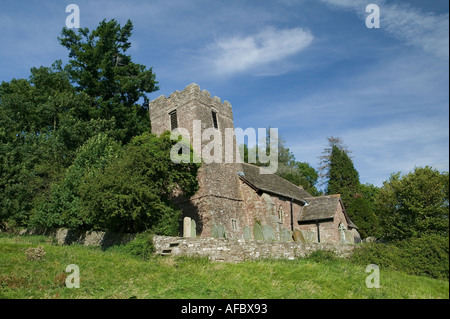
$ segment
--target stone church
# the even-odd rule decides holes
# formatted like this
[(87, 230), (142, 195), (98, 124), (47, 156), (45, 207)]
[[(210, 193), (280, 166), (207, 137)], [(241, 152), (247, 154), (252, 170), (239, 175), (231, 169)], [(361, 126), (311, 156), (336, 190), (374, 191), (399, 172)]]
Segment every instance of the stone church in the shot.
[[(184, 237), (203, 237), (232, 238), (252, 240), (316, 242), (354, 243), (360, 240), (356, 225), (349, 219), (339, 195), (313, 197), (300, 186), (295, 185), (274, 174), (261, 174), (260, 167), (236, 161), (232, 163), (203, 163), (198, 174), (199, 190), (192, 198), (175, 197), (174, 202), (183, 212), (183, 223), (179, 228)], [(149, 103), (149, 109), (152, 133), (159, 135), (166, 131), (173, 131), (183, 128), (189, 132), (192, 145), (194, 121), (201, 120), (201, 129), (213, 128), (221, 132), (222, 139), (225, 135), (225, 129), (230, 128), (234, 129), (232, 109), (230, 103), (211, 96), (206, 90), (201, 90), (197, 84), (191, 84), (182, 91), (176, 91), (168, 97), (160, 96)], [(236, 141), (234, 136), (234, 146)]]

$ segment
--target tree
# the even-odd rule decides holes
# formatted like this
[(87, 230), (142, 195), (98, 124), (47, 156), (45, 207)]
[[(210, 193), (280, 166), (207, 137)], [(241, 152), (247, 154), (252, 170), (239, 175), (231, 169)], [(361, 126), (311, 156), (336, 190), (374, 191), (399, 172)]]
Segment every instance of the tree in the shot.
[[(173, 163), (170, 157), (170, 150), (176, 142), (170, 139), (170, 135), (168, 131), (159, 138), (147, 132), (132, 139), (120, 157), (112, 161), (102, 170), (84, 176), (79, 193), (83, 206), (85, 219), (96, 229), (106, 229), (124, 232), (136, 232), (149, 229), (159, 235), (177, 235), (181, 213), (174, 208), (170, 200), (175, 192), (180, 192), (188, 196), (194, 195), (198, 188), (198, 182), (196, 178), (199, 164), (191, 163)], [(191, 157), (193, 152), (191, 147)]]
[(330, 158), (327, 189), (327, 194), (340, 194), (344, 204), (348, 207), (354, 195), (358, 193), (360, 184), (359, 179), (359, 174), (355, 169), (352, 161), (346, 152), (335, 145), (333, 145)]
[(320, 157), (319, 177), (323, 179), (323, 183), (321, 184), (325, 184), (328, 182), (329, 178), (330, 163), (333, 147), (336, 147), (347, 154), (352, 153), (344, 143), (342, 138), (332, 136), (327, 138), (329, 144), (325, 148)]
[(375, 203), (376, 205), (376, 197), (380, 189), (371, 184), (361, 184), (359, 187), (359, 192), (354, 195), (347, 209), (348, 214), (354, 223), (358, 226), (359, 232), (362, 238), (365, 238), (370, 236), (379, 237), (380, 233), (379, 218), (376, 212)]
[(416, 167), (414, 171), (402, 176), (400, 172), (392, 174), (388, 180), (384, 182), (376, 198), (376, 208), (380, 215), (380, 219), (383, 237), (389, 240), (399, 240), (414, 237), (420, 237), (424, 235), (433, 234), (448, 236), (449, 232), (449, 172), (440, 172), (428, 166), (422, 168)]
[(326, 194), (340, 194), (343, 203), (347, 213), (352, 221), (358, 226), (360, 234), (363, 238), (369, 236), (378, 236), (379, 224), (377, 213), (376, 215), (374, 205), (377, 188), (372, 185), (364, 185), (360, 184), (358, 171), (355, 168), (352, 160), (349, 155), (348, 147), (344, 145), (342, 138), (329, 137), (329, 147), (324, 150), (322, 157), (322, 175), (327, 183)]
[[(59, 42), (68, 49), (70, 59), (65, 68), (71, 81), (75, 84), (78, 92), (83, 92), (92, 98), (93, 117), (108, 120), (115, 119), (114, 138), (126, 144), (133, 137), (149, 130), (148, 107), (146, 94), (158, 90), (152, 68), (148, 69), (140, 64), (133, 63), (130, 56), (125, 54), (131, 45), (129, 41), (133, 27), (130, 20), (122, 27), (114, 19), (110, 21), (103, 20), (96, 29), (90, 32), (88, 28), (79, 28), (77, 34), (73, 29), (63, 28)], [(142, 97), (145, 104), (137, 104)]]
[(92, 33), (87, 28), (74, 31), (64, 27), (59, 42), (69, 50), (70, 62), (64, 67), (59, 59), (50, 67), (32, 68), (29, 79), (14, 79), (9, 82), (2, 82), (0, 86), (0, 219), (13, 221), (20, 225), (26, 226), (32, 211), (54, 195), (51, 185), (60, 183), (62, 179), (67, 178), (66, 169), (71, 166), (77, 154), (77, 149), (92, 137), (102, 133), (124, 144), (128, 143), (133, 137), (150, 130), (146, 95), (158, 89), (153, 70), (132, 62), (131, 57), (125, 53), (131, 45), (129, 41), (133, 27), (130, 20), (122, 27), (114, 20), (107, 22), (104, 19)]
[(108, 163), (117, 158), (122, 150), (122, 145), (102, 132), (91, 138), (77, 150), (77, 154), (71, 166), (67, 168), (62, 180), (52, 184), (48, 195), (36, 200), (30, 222), (30, 226), (51, 228), (66, 227), (72, 229), (88, 229), (92, 227), (88, 219), (83, 213), (82, 201), (79, 195), (79, 191), (84, 177), (92, 175), (97, 172), (103, 170)]

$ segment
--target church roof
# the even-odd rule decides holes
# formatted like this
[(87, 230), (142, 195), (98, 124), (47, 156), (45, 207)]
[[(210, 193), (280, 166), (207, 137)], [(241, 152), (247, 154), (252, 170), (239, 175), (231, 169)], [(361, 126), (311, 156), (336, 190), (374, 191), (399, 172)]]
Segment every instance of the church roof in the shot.
[(357, 226), (351, 221), (346, 212), (339, 195), (330, 195), (328, 196), (322, 196), (306, 198), (305, 199), (309, 205), (303, 207), (299, 215), (298, 220), (300, 222), (306, 222), (304, 223), (319, 221), (328, 220), (332, 220), (336, 213), (337, 205), (341, 204), (343, 212), (349, 226), (353, 228), (357, 228)]
[[(267, 174), (261, 174), (260, 171), (260, 167), (251, 164), (243, 163), (243, 172), (240, 172), (240, 177), (254, 188), (264, 192), (270, 193), (303, 202), (305, 198), (312, 197), (307, 191), (274, 174), (267, 172)], [(261, 168), (263, 170), (265, 168)]]

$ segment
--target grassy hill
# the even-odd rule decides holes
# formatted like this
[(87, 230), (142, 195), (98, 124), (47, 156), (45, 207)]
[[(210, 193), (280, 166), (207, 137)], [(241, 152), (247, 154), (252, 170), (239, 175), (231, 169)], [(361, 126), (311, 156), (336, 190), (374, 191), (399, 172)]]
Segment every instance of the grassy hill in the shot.
[[(177, 298), (247, 299), (260, 298), (265, 299), (340, 298), (449, 298), (449, 282), (420, 276), (413, 276), (395, 271), (380, 269), (381, 288), (368, 289), (365, 284), (367, 274), (364, 267), (353, 264), (346, 260), (330, 260), (316, 261), (312, 259), (251, 261), (234, 264), (210, 262), (206, 259), (192, 258), (155, 257), (145, 261), (132, 256), (117, 247), (104, 251), (97, 248), (76, 245), (68, 246), (57, 246), (51, 239), (41, 236), (17, 237), (0, 234), (0, 298)], [(80, 271), (80, 288), (69, 289), (65, 285), (65, 280), (68, 275), (65, 271), (68, 264), (77, 264)], [(42, 260), (28, 260), (25, 252), (28, 248), (40, 246), (44, 247), (45, 255)]]

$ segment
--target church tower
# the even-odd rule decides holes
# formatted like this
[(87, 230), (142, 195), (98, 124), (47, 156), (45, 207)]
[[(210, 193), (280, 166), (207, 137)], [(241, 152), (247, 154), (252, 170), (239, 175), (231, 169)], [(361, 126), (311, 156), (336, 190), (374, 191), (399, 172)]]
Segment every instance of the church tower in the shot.
[[(168, 97), (161, 96), (149, 103), (149, 109), (152, 132), (158, 136), (167, 131), (174, 131), (184, 129), (189, 132), (191, 144), (197, 154), (205, 150), (205, 146), (211, 146), (212, 140), (218, 137), (221, 139), (221, 149), (214, 148), (213, 152), (220, 151), (222, 154), (220, 163), (211, 163), (207, 164), (203, 161), (198, 174), (199, 190), (191, 199), (181, 198), (176, 199), (177, 206), (183, 211), (183, 217), (189, 217), (196, 222), (196, 234), (190, 236), (213, 237), (222, 237), (224, 233), (229, 237), (237, 238), (242, 231), (239, 225), (243, 225), (243, 205), (238, 172), (242, 172), (242, 165), (235, 159), (240, 157), (236, 150), (236, 137), (232, 135), (232, 144), (226, 137), (226, 133), (234, 129), (232, 109), (230, 103), (226, 101), (222, 102), (219, 97), (212, 97), (208, 91), (202, 89), (195, 83), (189, 85), (182, 91), (176, 91)], [(204, 138), (199, 133), (199, 128), (202, 134), (206, 129), (214, 129), (208, 131), (218, 134)], [(232, 151), (232, 161), (226, 160), (225, 151), (227, 146), (227, 152)]]

